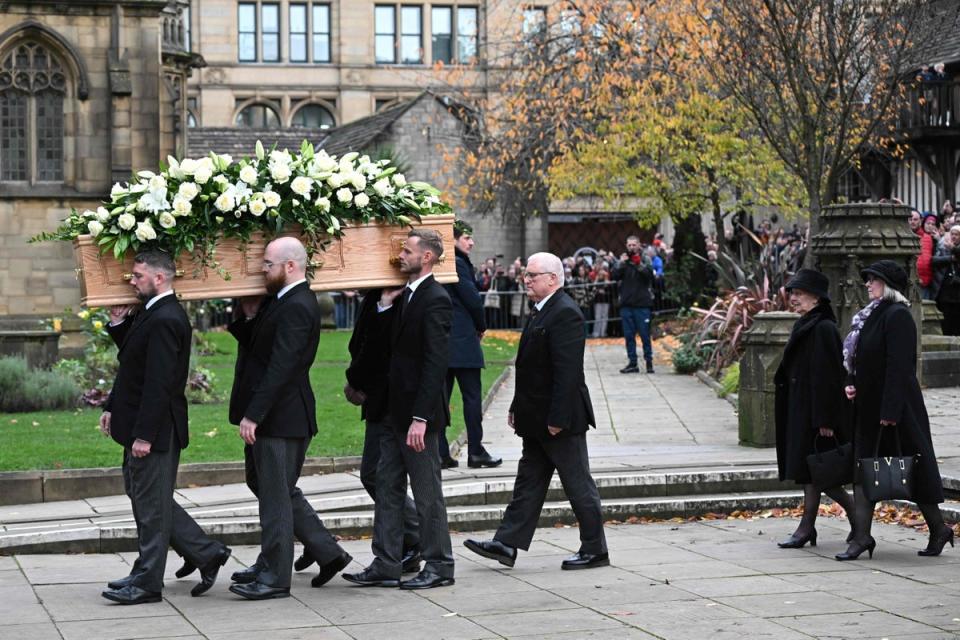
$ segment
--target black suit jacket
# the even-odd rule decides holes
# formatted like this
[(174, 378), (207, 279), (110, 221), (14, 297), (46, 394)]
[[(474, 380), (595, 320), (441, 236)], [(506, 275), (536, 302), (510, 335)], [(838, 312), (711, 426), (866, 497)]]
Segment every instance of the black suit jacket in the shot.
[(547, 426), (561, 427), (564, 433), (582, 433), (595, 424), (591, 401), (585, 382), (583, 365), (585, 344), (584, 318), (577, 304), (561, 289), (551, 296), (542, 309), (531, 318), (521, 337), (515, 366), (516, 372), (515, 395), (510, 408), (513, 414), (516, 434), (523, 437), (549, 437)]
[(474, 270), (468, 256), (457, 248), (456, 253), (457, 283), (445, 285), (452, 304), (452, 321), (449, 358), (449, 368), (482, 368), (485, 364), (478, 334), (486, 330), (483, 301), (476, 286)]
[(307, 283), (301, 283), (287, 292), (279, 300), (272, 296), (267, 299), (253, 320), (237, 319), (228, 328), (238, 341), (240, 348), (230, 403), (230, 422), (237, 425), (245, 417), (258, 424), (257, 435), (297, 438), (313, 436), (317, 432), (315, 399), (309, 377), (309, 370), (315, 358), (321, 325), (321, 312), (315, 296)]
[(388, 372), (390, 341), (390, 334), (380, 327), (377, 316), (377, 305), (381, 295), (380, 288), (366, 292), (355, 322), (354, 330), (348, 345), (351, 361), (346, 373), (347, 380), (351, 387), (364, 393), (367, 397), (361, 408), (361, 419), (379, 422), (386, 416), (388, 397)]
[(149, 310), (142, 310), (134, 319), (128, 319), (116, 326), (107, 326), (107, 331), (119, 348), (118, 357), (119, 367), (113, 387), (105, 407), (111, 414), (111, 435), (114, 440), (125, 447), (131, 447), (136, 438), (152, 443), (152, 450), (167, 451), (171, 442), (184, 449), (188, 444), (187, 404), (185, 390), (189, 369), (192, 330), (186, 314), (173, 294), (156, 301)]
[(396, 428), (406, 432), (414, 416), (425, 419), (429, 431), (444, 429), (450, 422), (449, 408), (445, 395), (445, 391), (452, 309), (450, 299), (444, 288), (431, 276), (420, 284), (408, 303), (400, 299), (408, 294), (404, 291), (391, 308), (379, 314), (381, 325), (391, 336), (388, 381), (388, 412)]

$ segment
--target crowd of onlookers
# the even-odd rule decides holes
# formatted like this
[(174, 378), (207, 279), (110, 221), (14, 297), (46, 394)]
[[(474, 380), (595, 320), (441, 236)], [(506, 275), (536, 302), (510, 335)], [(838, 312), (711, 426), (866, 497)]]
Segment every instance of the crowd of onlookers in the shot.
[(923, 300), (934, 300), (945, 318), (942, 323), (944, 335), (960, 335), (960, 272), (960, 230), (960, 220), (950, 201), (945, 201), (939, 213), (927, 211), (922, 213), (917, 210), (911, 211), (909, 221), (910, 228), (920, 239), (920, 252), (915, 265)]

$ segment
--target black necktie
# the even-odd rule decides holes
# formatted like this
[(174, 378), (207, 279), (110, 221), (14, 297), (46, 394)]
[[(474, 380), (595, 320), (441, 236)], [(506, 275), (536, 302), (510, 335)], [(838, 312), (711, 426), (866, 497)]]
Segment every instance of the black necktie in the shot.
[(405, 314), (411, 298), (413, 294), (413, 289), (406, 285), (402, 294), (401, 301), (400, 310), (401, 318)]

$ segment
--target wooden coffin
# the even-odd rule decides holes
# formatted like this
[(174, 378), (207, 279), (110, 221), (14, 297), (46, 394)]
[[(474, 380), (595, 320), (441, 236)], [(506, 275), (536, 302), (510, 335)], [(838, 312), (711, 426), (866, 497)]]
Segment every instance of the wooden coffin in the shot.
[[(406, 277), (400, 273), (397, 258), (409, 231), (408, 227), (370, 223), (347, 226), (341, 239), (334, 239), (325, 251), (316, 253), (313, 259), (314, 269), (310, 287), (316, 291), (331, 291), (396, 286), (406, 283)], [(185, 300), (228, 298), (265, 294), (262, 264), (266, 241), (262, 236), (255, 236), (245, 247), (238, 239), (223, 239), (217, 244), (216, 259), (229, 274), (230, 280), (225, 280), (215, 269), (198, 267), (190, 254), (181, 254), (177, 261), (177, 275), (174, 286), (179, 298)], [(90, 307), (137, 303), (137, 299), (129, 282), (134, 253), (129, 251), (120, 262), (111, 254), (101, 256), (92, 236), (84, 235), (73, 241), (77, 276), (81, 290), (81, 304)], [(455, 215), (425, 216), (416, 226), (437, 230), (444, 241), (444, 254), (434, 271), (439, 283), (457, 282), (454, 254), (453, 224)]]

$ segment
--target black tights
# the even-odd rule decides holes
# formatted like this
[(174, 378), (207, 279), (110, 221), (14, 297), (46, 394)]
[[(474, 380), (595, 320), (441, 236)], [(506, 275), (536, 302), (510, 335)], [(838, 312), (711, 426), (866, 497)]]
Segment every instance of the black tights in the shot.
[[(809, 534), (815, 529), (815, 521), (818, 514), (821, 498), (821, 492), (812, 484), (805, 484), (804, 489), (803, 516), (794, 535), (800, 538)], [(822, 491), (826, 495), (841, 506), (848, 515), (848, 519), (853, 511), (854, 503), (850, 496), (843, 488), (838, 486)]]
[[(854, 504), (851, 521), (855, 536), (854, 543), (867, 544), (871, 538), (870, 534), (875, 504), (866, 498), (860, 484), (854, 486)], [(917, 506), (923, 515), (929, 529), (929, 534), (932, 539), (946, 527), (938, 504), (931, 503), (923, 504), (917, 503)]]

